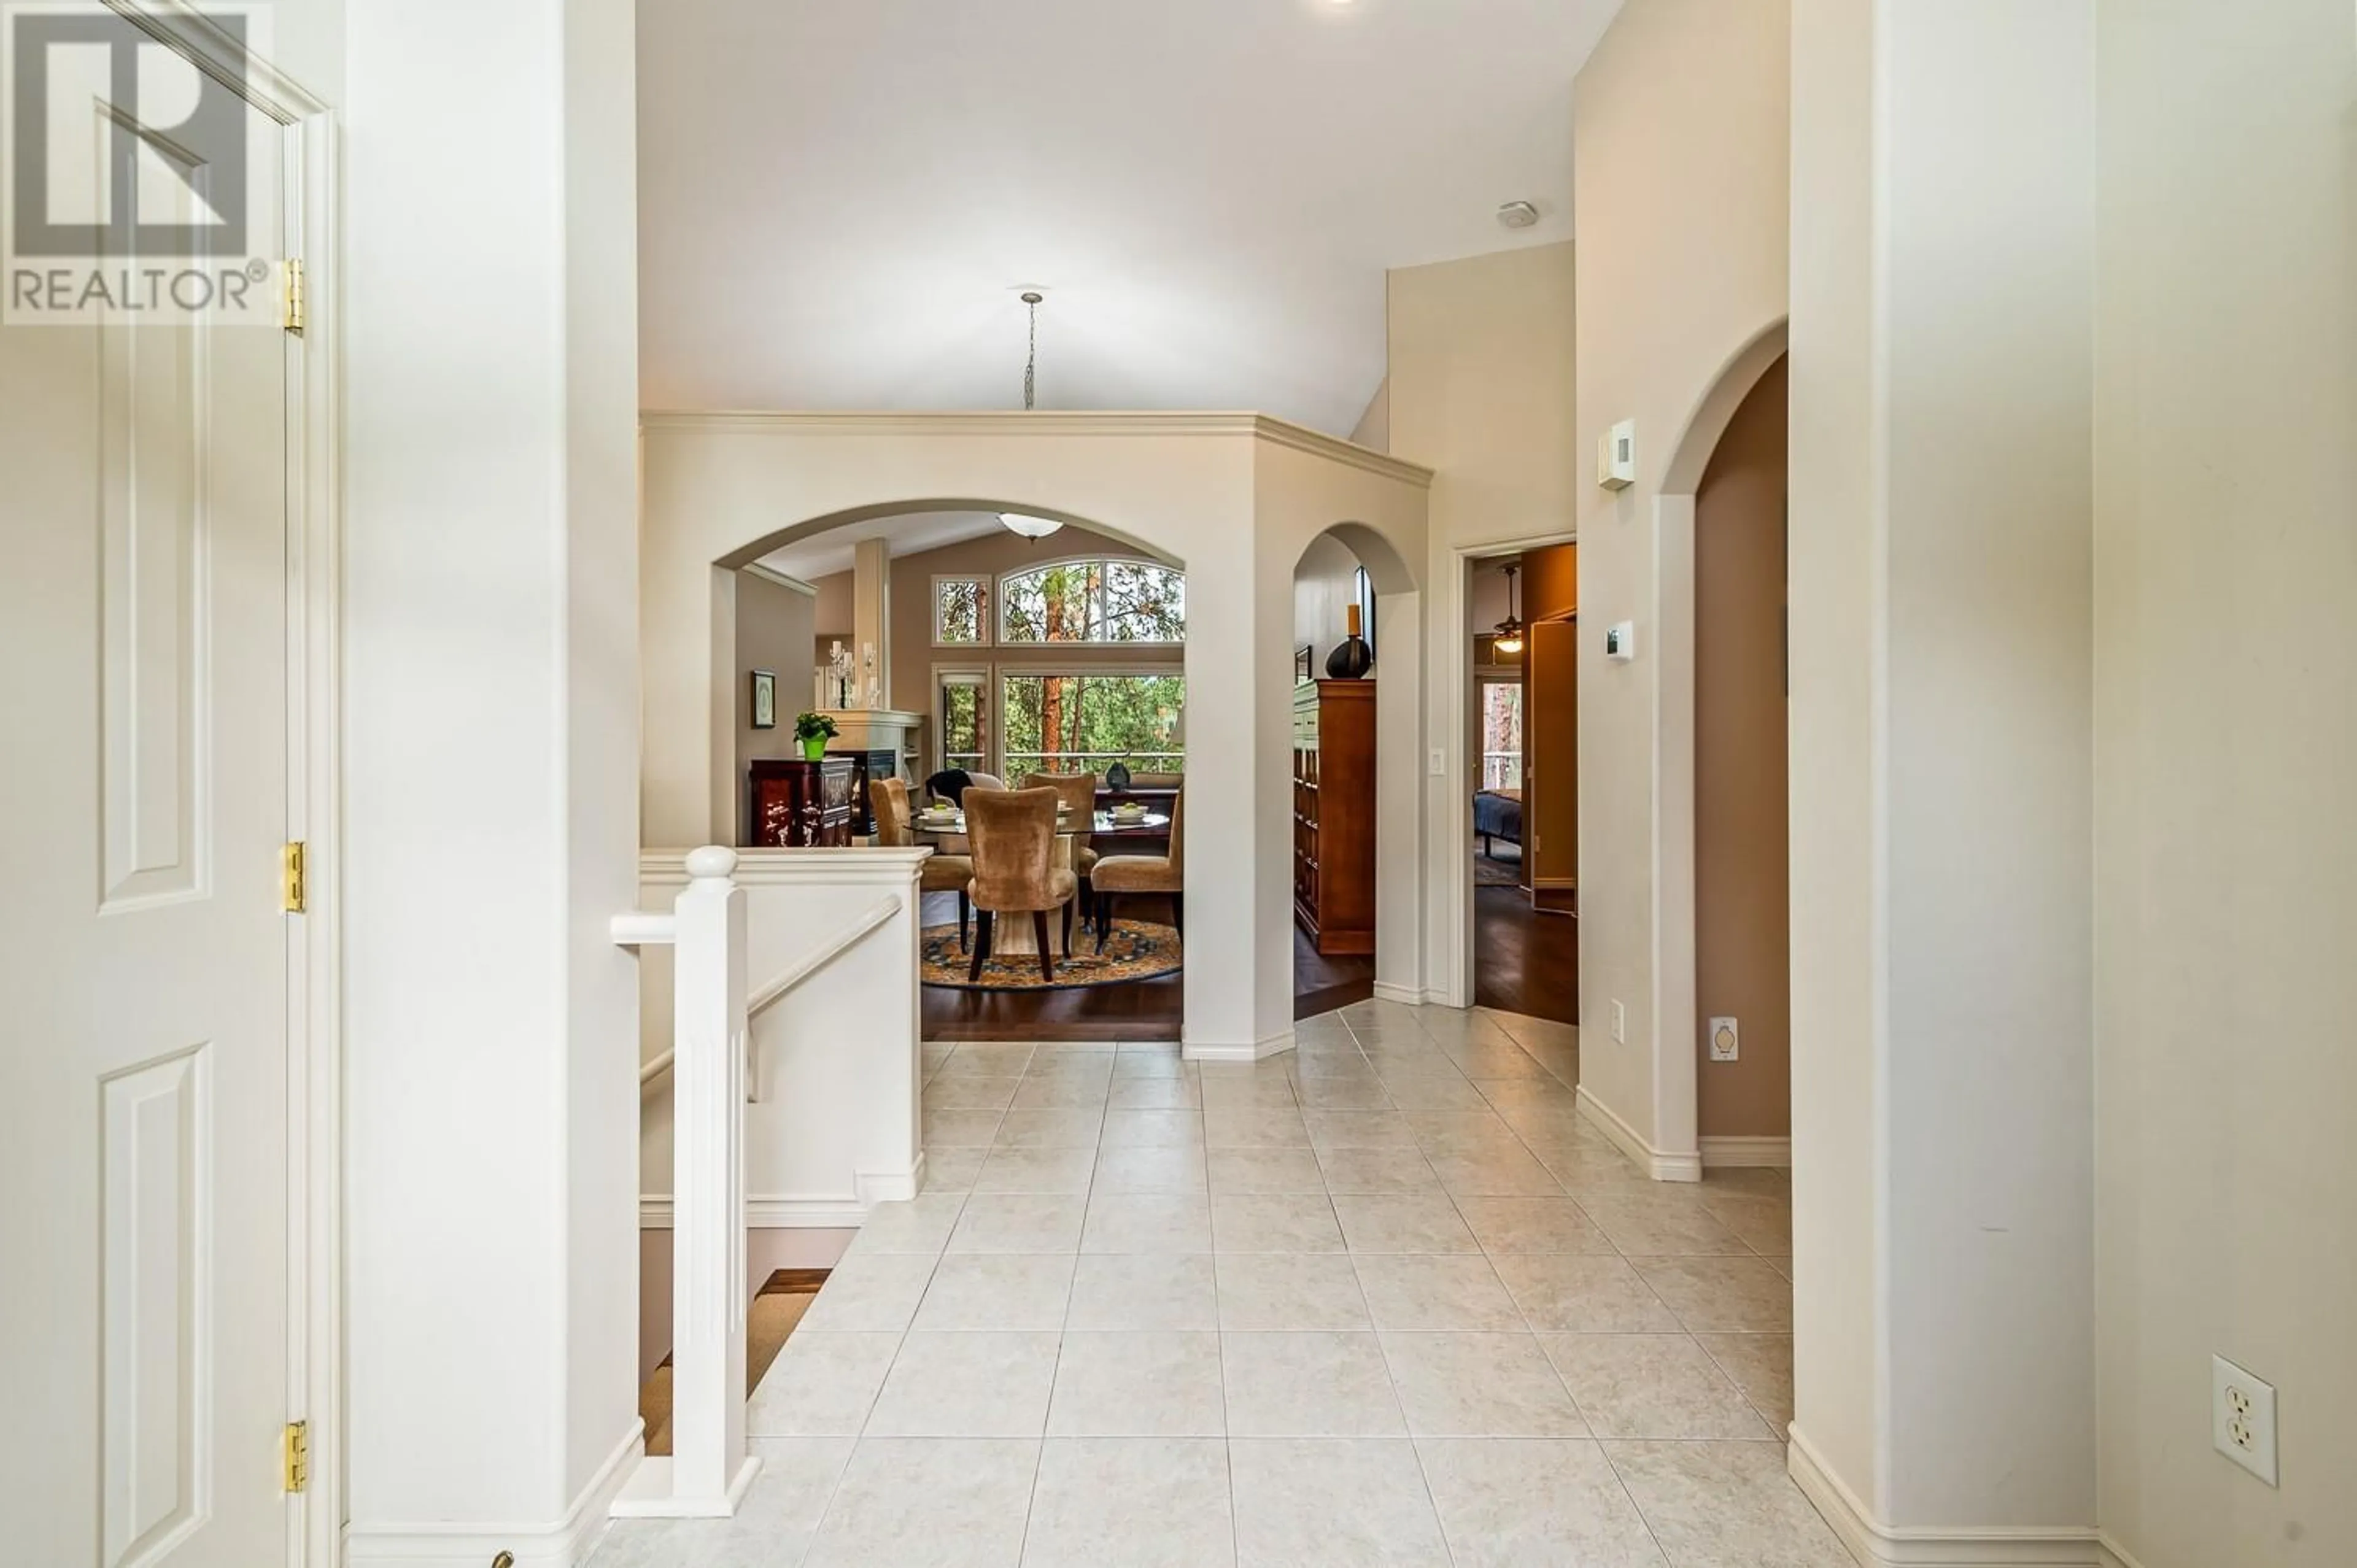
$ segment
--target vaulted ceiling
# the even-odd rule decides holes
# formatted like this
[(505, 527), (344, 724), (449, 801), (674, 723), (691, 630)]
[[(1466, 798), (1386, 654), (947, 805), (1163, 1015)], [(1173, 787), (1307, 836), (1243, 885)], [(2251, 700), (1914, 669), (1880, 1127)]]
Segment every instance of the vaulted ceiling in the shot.
[[(1571, 81), (1620, 0), (640, 0), (641, 379), (646, 407), (673, 409), (986, 409), (1021, 406), (1026, 287), (1040, 287), (1039, 406), (1069, 409), (1256, 409), (1347, 434), (1384, 374), (1384, 270), (1571, 237)], [(1535, 203), (1541, 222), (1516, 233), (1500, 228), (1495, 209), (1512, 199)]]

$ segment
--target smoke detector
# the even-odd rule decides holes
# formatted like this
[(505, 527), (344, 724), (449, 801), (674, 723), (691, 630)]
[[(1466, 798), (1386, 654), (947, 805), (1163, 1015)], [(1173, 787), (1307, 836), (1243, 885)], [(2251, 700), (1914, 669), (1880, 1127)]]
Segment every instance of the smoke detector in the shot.
[(1501, 225), (1509, 230), (1523, 230), (1534, 226), (1539, 220), (1540, 213), (1534, 204), (1525, 200), (1515, 200), (1502, 204), (1497, 210), (1497, 219)]

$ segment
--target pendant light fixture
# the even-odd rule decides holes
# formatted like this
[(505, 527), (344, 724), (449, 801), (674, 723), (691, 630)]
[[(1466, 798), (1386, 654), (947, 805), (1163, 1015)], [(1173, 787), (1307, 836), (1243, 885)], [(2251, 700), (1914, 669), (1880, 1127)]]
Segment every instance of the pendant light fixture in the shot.
[(1524, 627), (1519, 618), (1515, 585), (1519, 564), (1507, 564), (1500, 568), (1509, 583), (1510, 612), (1508, 618), (1497, 625), (1492, 647), (1495, 652), (1501, 654), (1520, 654), (1524, 647)]
[[(1033, 412), (1036, 406), (1038, 313), (1044, 297), (1039, 291), (1026, 291), (1020, 297), (1029, 312), (1029, 345), (1023, 383), (1025, 412)], [(1060, 521), (1017, 512), (1000, 512), (997, 517), (1003, 527), (1020, 536), (1036, 542), (1060, 531), (1063, 525)]]

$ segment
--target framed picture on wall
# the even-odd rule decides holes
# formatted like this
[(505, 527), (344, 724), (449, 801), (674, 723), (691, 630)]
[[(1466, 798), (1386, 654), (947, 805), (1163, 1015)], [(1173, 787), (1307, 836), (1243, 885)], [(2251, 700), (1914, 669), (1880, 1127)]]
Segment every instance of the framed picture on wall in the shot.
[(759, 730), (776, 728), (776, 677), (774, 671), (757, 670), (750, 672), (751, 689), (752, 727)]
[(1294, 673), (1296, 685), (1307, 683), (1314, 679), (1313, 650), (1311, 645), (1304, 644), (1296, 649), (1294, 661)]

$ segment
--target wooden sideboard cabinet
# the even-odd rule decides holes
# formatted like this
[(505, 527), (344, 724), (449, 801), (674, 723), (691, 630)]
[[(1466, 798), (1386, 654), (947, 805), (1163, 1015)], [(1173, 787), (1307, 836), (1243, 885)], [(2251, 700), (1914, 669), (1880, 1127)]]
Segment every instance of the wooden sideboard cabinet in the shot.
[(751, 762), (748, 775), (750, 845), (757, 847), (849, 847), (860, 816), (857, 787), (863, 758), (850, 755), (829, 755), (815, 762), (797, 759), (764, 759)]
[(1375, 878), (1375, 682), (1371, 680), (1325, 680), (1297, 687), (1294, 748), (1294, 886), (1296, 919), (1320, 954), (1368, 954), (1374, 951)]

